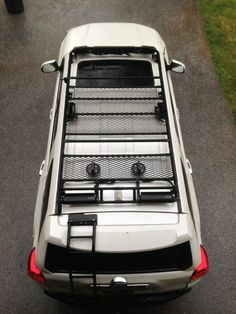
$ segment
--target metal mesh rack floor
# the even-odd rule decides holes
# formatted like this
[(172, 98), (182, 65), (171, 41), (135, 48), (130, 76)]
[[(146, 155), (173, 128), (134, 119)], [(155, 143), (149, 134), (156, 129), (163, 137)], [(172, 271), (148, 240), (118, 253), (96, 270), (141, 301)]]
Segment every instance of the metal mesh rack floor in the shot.
[(108, 134), (112, 135), (117, 134), (166, 134), (166, 125), (159, 119), (155, 113), (155, 108), (157, 101), (161, 102), (156, 89), (150, 88), (136, 88), (132, 89), (118, 88), (119, 89), (111, 88), (95, 88), (97, 89), (87, 88), (83, 89), (79, 88), (74, 88), (71, 93), (70, 100), (75, 103), (75, 113), (77, 118), (67, 122), (66, 129), (66, 135), (72, 135), (76, 134), (85, 135)]
[(102, 87), (94, 88), (85, 88), (73, 86), (71, 86), (70, 89), (71, 97), (74, 98), (92, 98), (90, 97), (97, 98), (116, 98), (120, 97), (133, 98), (158, 98), (158, 89), (160, 92), (160, 88), (151, 87), (123, 88), (111, 88), (105, 88), (107, 87), (101, 88)]
[[(64, 157), (63, 171), (63, 175), (62, 177), (64, 181), (76, 181), (91, 180), (93, 181), (97, 179), (104, 180), (133, 180), (137, 179), (150, 180), (172, 180), (173, 176), (170, 156), (165, 154), (157, 156), (144, 156), (146, 157), (138, 156), (121, 156), (114, 156), (82, 157), (76, 156)], [(139, 176), (134, 174), (131, 167), (139, 161), (145, 166), (145, 172)], [(92, 162), (94, 162), (100, 166), (100, 172), (94, 175), (90, 175), (86, 170), (87, 166)]]
[(158, 121), (154, 115), (138, 115), (136, 116), (127, 114), (126, 116), (120, 115), (93, 116), (85, 115), (79, 117), (74, 121), (70, 121), (67, 123), (66, 134), (84, 134), (82, 135), (91, 134), (109, 134), (113, 135), (118, 134), (166, 134), (166, 128), (165, 124), (160, 121)]

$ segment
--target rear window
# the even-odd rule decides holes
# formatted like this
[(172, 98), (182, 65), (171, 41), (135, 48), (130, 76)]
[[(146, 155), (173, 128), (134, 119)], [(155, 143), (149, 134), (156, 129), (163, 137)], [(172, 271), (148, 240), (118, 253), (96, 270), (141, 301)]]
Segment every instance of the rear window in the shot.
[[(184, 270), (192, 266), (192, 259), (190, 243), (186, 242), (181, 244), (167, 248), (156, 250), (142, 252), (126, 253), (114, 253), (96, 252), (96, 272), (101, 274), (118, 273), (135, 273), (156, 272), (173, 271)], [(73, 252), (68, 259), (67, 248), (60, 247), (49, 243), (47, 248), (45, 268), (52, 272), (68, 272), (69, 266), (73, 272), (82, 273), (91, 273), (93, 269), (93, 257), (91, 252), (69, 250)], [(67, 264), (70, 260), (70, 265)]]
[[(77, 86), (86, 87), (142, 87), (153, 86), (153, 79), (140, 77), (151, 77), (153, 76), (151, 63), (147, 61), (137, 60), (92, 60), (88, 61), (82, 61), (78, 64), (77, 77), (80, 78), (91, 78), (89, 79), (77, 79)], [(126, 77), (126, 79), (119, 80), (120, 77)], [(96, 80), (97, 77), (100, 80)]]

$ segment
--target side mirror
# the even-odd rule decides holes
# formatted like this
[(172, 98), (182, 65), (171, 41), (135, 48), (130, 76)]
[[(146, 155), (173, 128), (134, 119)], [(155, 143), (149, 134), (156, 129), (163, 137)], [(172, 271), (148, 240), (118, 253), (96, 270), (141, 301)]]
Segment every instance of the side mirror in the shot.
[(54, 72), (59, 70), (59, 67), (56, 60), (49, 60), (51, 61), (44, 62), (41, 66), (41, 70), (43, 73), (47, 73)]
[(178, 61), (173, 59), (169, 65), (167, 65), (167, 70), (171, 70), (172, 72), (181, 73), (181, 74), (185, 72), (185, 65), (182, 63)]

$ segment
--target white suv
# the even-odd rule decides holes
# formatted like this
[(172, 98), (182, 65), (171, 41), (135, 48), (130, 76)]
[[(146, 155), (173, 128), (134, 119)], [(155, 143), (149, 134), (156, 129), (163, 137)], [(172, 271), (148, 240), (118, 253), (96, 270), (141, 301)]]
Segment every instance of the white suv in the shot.
[(48, 295), (67, 300), (94, 300), (120, 296), (124, 299), (145, 297), (157, 300), (165, 300), (185, 293), (208, 269), (207, 256), (201, 242), (199, 213), (193, 185), (191, 165), (185, 155), (177, 109), (169, 70), (181, 73), (186, 69), (183, 64), (175, 60), (169, 61), (164, 42), (155, 30), (142, 25), (125, 23), (99, 23), (86, 25), (69, 30), (61, 46), (58, 61), (53, 60), (42, 64), (42, 72), (58, 71), (54, 100), (50, 115), (50, 129), (46, 157), (40, 168), (40, 179), (34, 219), (33, 248), (29, 258), (28, 273), (44, 290)]

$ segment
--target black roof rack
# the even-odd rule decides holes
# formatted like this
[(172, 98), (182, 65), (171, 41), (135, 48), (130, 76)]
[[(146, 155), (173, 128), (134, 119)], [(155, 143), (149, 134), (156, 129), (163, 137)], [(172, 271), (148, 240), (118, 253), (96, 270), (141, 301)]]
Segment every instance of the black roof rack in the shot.
[[(70, 55), (68, 75), (64, 80), (67, 84), (66, 101), (64, 113), (64, 119), (61, 148), (59, 176), (58, 181), (58, 214), (62, 212), (62, 204), (109, 203), (130, 203), (173, 202), (178, 200), (178, 188), (172, 146), (168, 115), (166, 104), (161, 67), (159, 66), (159, 76), (147, 76), (93, 77), (71, 76), (71, 65), (76, 54), (87, 53), (107, 53), (113, 51), (124, 51), (150, 53), (155, 53), (155, 61), (159, 63), (159, 56), (155, 49), (151, 47), (132, 48), (134, 47), (105, 48), (99, 47), (93, 48), (81, 47), (73, 50)], [(110, 142), (114, 143), (147, 142), (166, 142), (168, 153), (140, 154), (91, 154), (67, 153), (70, 143), (91, 143)], [(101, 82), (106, 80), (132, 82), (131, 86), (120, 86), (112, 83), (110, 87), (101, 86)], [(104, 197), (104, 193), (111, 190), (117, 193), (115, 199), (110, 200)], [(134, 86), (135, 81), (143, 79), (153, 83), (146, 86)], [(129, 190), (131, 198), (123, 200), (118, 191)], [(94, 84), (87, 83), (91, 81), (100, 82), (99, 88)], [(83, 79), (86, 84), (82, 85)]]

